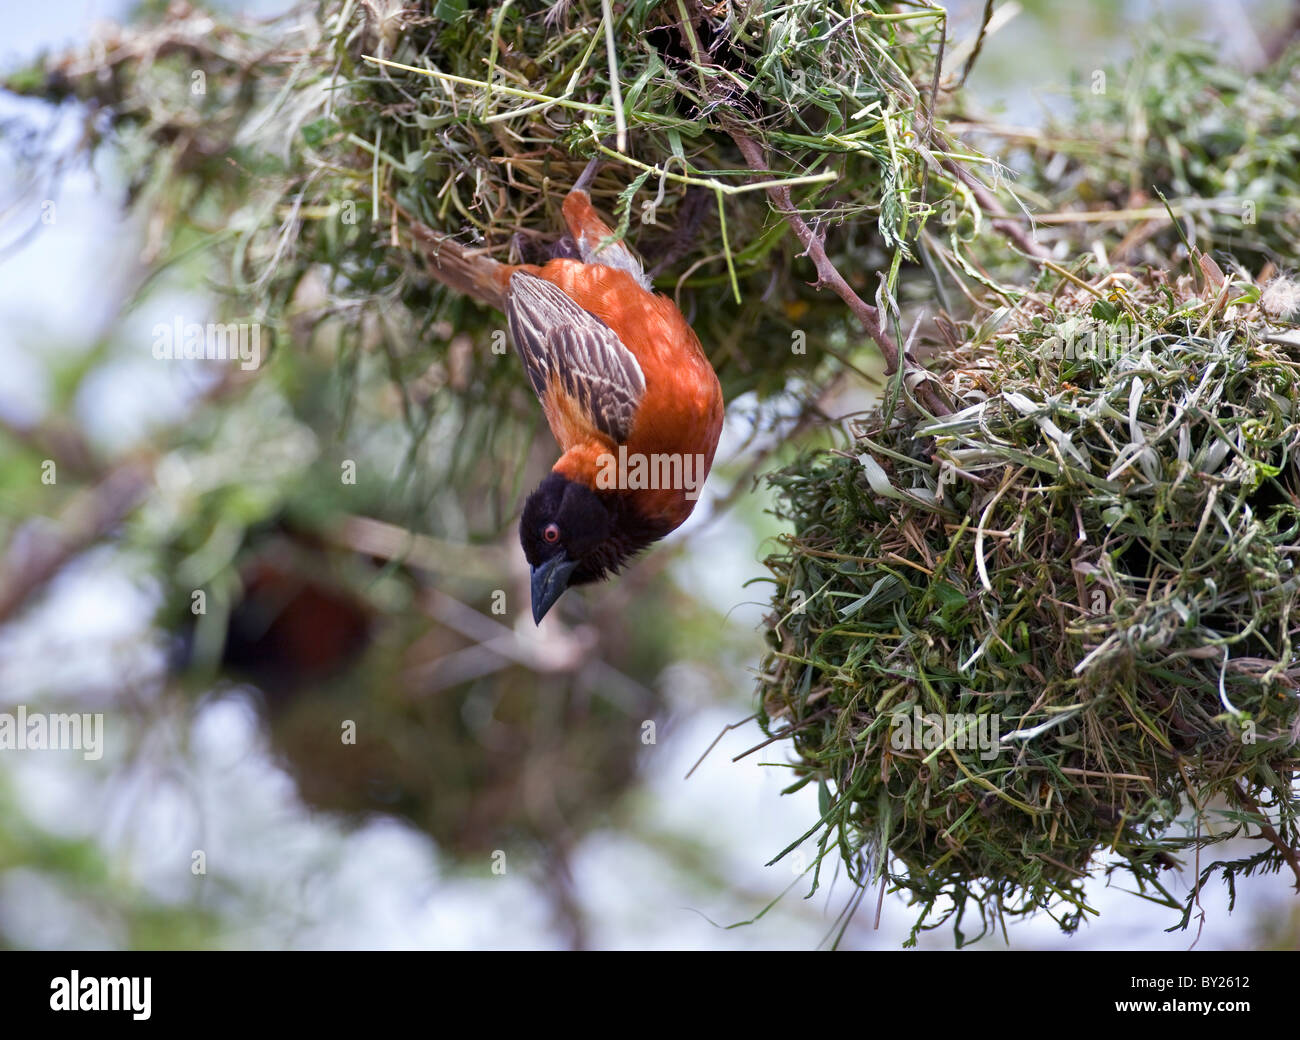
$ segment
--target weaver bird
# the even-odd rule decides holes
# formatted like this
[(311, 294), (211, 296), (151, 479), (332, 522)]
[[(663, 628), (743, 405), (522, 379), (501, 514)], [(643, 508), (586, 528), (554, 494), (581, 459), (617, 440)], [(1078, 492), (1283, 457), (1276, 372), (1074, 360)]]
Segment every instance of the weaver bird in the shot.
[(594, 582), (617, 572), (632, 556), (675, 529), (689, 517), (714, 457), (723, 421), (723, 399), (718, 379), (690, 325), (670, 298), (654, 292), (640, 262), (595, 212), (586, 188), (597, 170), (593, 161), (566, 197), (561, 208), (579, 258), (554, 258), (542, 265), (506, 265), (468, 251), (448, 238), (416, 224), (415, 231), (427, 249), (433, 275), (449, 286), (501, 309), (562, 456), (524, 503), (519, 536), (531, 570), (532, 613), (538, 624), (568, 587)]

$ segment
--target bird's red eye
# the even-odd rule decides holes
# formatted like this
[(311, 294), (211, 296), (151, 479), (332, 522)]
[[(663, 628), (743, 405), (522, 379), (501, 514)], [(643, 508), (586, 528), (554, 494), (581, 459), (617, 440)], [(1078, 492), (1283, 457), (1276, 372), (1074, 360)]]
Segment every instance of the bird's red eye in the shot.
[(543, 533), (544, 539), (551, 544), (559, 540), (560, 534), (559, 528), (556, 524), (552, 523), (546, 526)]

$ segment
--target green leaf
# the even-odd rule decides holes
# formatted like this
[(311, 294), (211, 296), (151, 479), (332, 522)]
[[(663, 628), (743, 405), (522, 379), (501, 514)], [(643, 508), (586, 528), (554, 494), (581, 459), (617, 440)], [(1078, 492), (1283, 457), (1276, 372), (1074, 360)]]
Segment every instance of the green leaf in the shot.
[(1106, 300), (1096, 300), (1091, 309), (1091, 313), (1094, 318), (1109, 323), (1115, 321), (1119, 315), (1119, 309), (1113, 304)]
[(960, 592), (956, 587), (945, 581), (939, 581), (934, 588), (934, 595), (940, 602), (943, 610), (953, 610), (965, 606), (967, 602), (967, 596)]

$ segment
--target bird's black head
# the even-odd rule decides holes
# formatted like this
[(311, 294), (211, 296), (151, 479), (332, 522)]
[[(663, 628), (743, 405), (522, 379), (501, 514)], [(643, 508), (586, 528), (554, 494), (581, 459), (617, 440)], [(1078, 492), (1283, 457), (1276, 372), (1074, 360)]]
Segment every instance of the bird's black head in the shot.
[(552, 471), (529, 496), (524, 505), (520, 526), (520, 541), (531, 568), (531, 595), (534, 620), (539, 623), (567, 587), (598, 581), (617, 570), (630, 556), (665, 534), (669, 528), (640, 519), (626, 497), (615, 492), (598, 492)]
[(608, 570), (606, 542), (610, 539), (614, 519), (595, 491), (553, 472), (547, 476), (525, 502), (520, 525), (520, 539), (532, 572), (531, 595), (535, 622), (539, 623), (567, 587), (599, 580)]

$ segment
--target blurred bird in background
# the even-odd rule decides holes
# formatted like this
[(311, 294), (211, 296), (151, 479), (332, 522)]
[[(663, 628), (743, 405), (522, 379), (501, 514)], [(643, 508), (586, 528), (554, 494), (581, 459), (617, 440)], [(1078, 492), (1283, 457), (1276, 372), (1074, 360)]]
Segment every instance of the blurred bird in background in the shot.
[(688, 322), (671, 299), (654, 292), (640, 262), (596, 213), (587, 190), (598, 168), (594, 159), (564, 200), (563, 212), (578, 257), (558, 257), (541, 264), (510, 265), (467, 252), (462, 245), (417, 223), (414, 232), (427, 251), (434, 276), (449, 286), (503, 311), (532, 386), (563, 454), (524, 504), (519, 534), (530, 568), (533, 618), (538, 624), (568, 587), (598, 581), (618, 571), (633, 555), (671, 532), (689, 517), (714, 457), (723, 422), (723, 398), (719, 381)]

